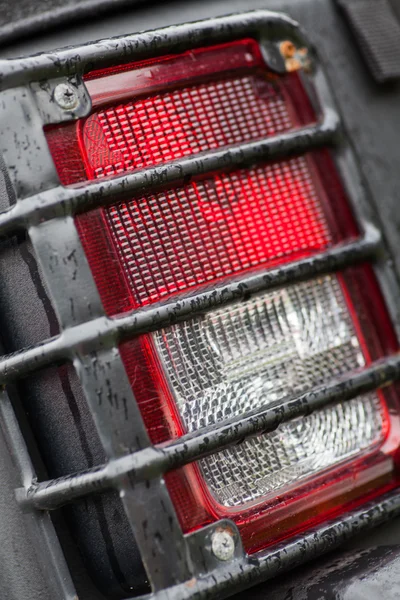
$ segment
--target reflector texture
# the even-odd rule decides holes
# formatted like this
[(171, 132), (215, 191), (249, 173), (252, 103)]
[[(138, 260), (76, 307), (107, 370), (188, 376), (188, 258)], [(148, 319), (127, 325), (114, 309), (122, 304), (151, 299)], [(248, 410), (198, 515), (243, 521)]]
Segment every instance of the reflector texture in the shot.
[(93, 171), (92, 176), (96, 178), (154, 165), (203, 151), (271, 136), (292, 129), (293, 123), (281, 91), (264, 77), (255, 75), (245, 75), (219, 81), (213, 81), (136, 100), (132, 102), (98, 111), (86, 120), (83, 130), (83, 137), (88, 163)]
[[(186, 428), (190, 431), (284, 400), (365, 364), (338, 279), (329, 276), (318, 280), (273, 292), (166, 329), (154, 337)], [(319, 411), (308, 417), (283, 425), (275, 432), (253, 439), (200, 462), (207, 483), (219, 503), (228, 506), (239, 506), (333, 465), (379, 440), (382, 433), (382, 418), (380, 402), (376, 396), (371, 395)]]
[(174, 293), (261, 265), (309, 254), (330, 244), (331, 239), (306, 157), (299, 157), (287, 161), (229, 173), (173, 190), (152, 195), (110, 208), (107, 213), (113, 237), (137, 305), (154, 302)]

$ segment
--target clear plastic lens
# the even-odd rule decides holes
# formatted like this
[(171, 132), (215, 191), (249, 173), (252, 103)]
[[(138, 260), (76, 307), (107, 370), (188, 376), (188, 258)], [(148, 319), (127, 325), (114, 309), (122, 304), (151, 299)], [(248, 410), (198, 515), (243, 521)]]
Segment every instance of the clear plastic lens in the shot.
[[(192, 431), (292, 396), (364, 365), (364, 360), (339, 283), (334, 276), (327, 277), (263, 295), (249, 301), (224, 308), (154, 334), (156, 346), (164, 364), (177, 405), (188, 431)], [(379, 440), (382, 434), (382, 419), (380, 403), (376, 395), (369, 395), (324, 410), (282, 426), (275, 432), (249, 440), (239, 446), (221, 452), (200, 462), (206, 482), (218, 501), (225, 506), (239, 506), (333, 465)]]

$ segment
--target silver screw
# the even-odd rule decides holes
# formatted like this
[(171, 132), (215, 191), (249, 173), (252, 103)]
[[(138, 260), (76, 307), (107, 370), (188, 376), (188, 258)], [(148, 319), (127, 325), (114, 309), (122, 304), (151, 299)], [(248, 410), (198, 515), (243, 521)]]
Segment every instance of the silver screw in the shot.
[(235, 551), (235, 542), (233, 537), (230, 531), (226, 529), (217, 529), (213, 534), (211, 539), (212, 547), (212, 551), (216, 558), (222, 561), (230, 560), (233, 556)]
[(79, 98), (77, 93), (74, 87), (67, 83), (61, 83), (56, 86), (54, 93), (54, 99), (58, 106), (64, 110), (70, 111), (75, 109), (79, 103)]

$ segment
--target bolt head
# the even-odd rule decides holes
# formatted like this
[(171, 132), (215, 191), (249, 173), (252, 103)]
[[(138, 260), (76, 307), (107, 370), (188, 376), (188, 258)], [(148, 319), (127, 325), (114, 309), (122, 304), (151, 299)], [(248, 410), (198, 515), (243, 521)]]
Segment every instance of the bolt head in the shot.
[(79, 98), (76, 89), (68, 83), (61, 83), (56, 86), (54, 93), (54, 99), (58, 106), (64, 110), (70, 111), (76, 109), (79, 103)]
[(233, 558), (235, 550), (235, 542), (233, 536), (229, 530), (225, 529), (219, 529), (213, 533), (211, 540), (212, 546), (212, 552), (216, 558), (222, 561), (227, 561)]

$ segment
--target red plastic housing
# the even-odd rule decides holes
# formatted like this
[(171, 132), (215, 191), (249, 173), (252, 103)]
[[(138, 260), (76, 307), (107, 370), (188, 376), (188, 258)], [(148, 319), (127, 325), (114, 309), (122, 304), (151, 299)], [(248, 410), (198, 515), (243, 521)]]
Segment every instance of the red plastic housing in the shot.
[[(218, 172), (106, 208), (78, 216), (76, 220), (84, 248), (107, 314), (113, 316), (246, 273), (306, 257), (360, 235), (328, 150), (321, 150), (279, 161), (235, 170), (222, 168)], [(46, 128), (47, 138), (62, 184), (69, 185), (158, 165), (190, 155), (276, 135), (315, 122), (318, 118), (307, 96), (297, 73), (277, 77), (265, 67), (258, 45), (250, 39), (91, 73), (85, 80), (93, 101), (93, 114), (77, 123)], [(196, 464), (167, 474), (165, 478), (185, 532), (226, 516), (238, 522), (246, 549), (251, 553), (395, 484), (391, 456), (399, 444), (397, 430), (387, 408), (397, 404), (393, 388), (379, 398), (386, 408), (384, 445), (304, 484), (284, 496), (237, 511), (218, 505), (206, 486)], [(162, 443), (186, 432), (150, 334), (120, 345), (121, 355), (153, 443)], [(345, 271), (339, 279), (366, 363), (398, 350), (398, 345), (381, 295), (369, 266)]]

